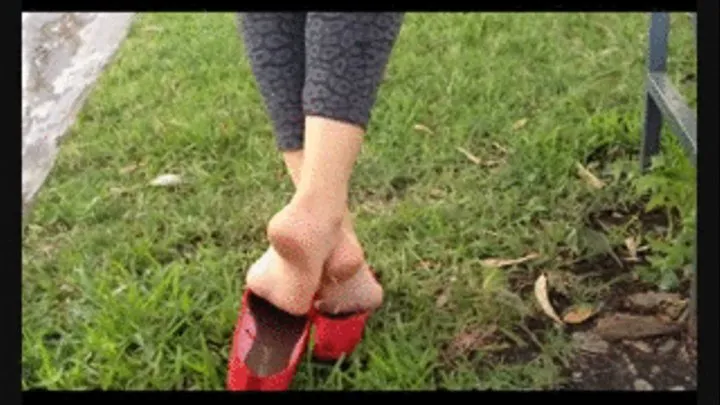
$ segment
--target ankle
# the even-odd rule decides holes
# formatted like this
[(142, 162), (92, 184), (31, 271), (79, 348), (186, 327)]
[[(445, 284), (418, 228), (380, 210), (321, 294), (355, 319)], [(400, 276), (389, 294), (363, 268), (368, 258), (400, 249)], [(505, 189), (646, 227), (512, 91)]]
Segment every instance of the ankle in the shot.
[(318, 193), (306, 192), (297, 192), (291, 200), (290, 205), (300, 210), (308, 213), (319, 221), (339, 227), (346, 223), (347, 209), (347, 199), (337, 195), (329, 196)]

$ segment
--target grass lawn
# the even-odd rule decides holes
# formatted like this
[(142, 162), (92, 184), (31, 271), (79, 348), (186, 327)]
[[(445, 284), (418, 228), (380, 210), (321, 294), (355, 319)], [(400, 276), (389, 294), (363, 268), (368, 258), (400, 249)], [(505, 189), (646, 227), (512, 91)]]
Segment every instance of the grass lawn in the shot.
[[(646, 14), (432, 14), (408, 14), (389, 66), (353, 182), (352, 207), (361, 240), (386, 289), (386, 303), (370, 322), (364, 342), (345, 363), (332, 366), (303, 362), (295, 380), (294, 389), (422, 390), (427, 389), (541, 389), (562, 386), (574, 355), (569, 334), (553, 327), (534, 302), (531, 284), (541, 271), (560, 270), (607, 255), (587, 221), (595, 212), (629, 212), (643, 202), (636, 189), (643, 101), (643, 79), (648, 18)], [(266, 248), (264, 225), (286, 202), (293, 191), (274, 146), (271, 129), (230, 14), (147, 14), (140, 16), (114, 63), (100, 81), (63, 146), (57, 165), (41, 193), (23, 234), (23, 387), (53, 389), (223, 389), (228, 351), (245, 270)], [(674, 80), (694, 103), (694, 79), (684, 73), (695, 71), (694, 37), (688, 21), (678, 18), (671, 36), (671, 67)], [(601, 278), (585, 284), (574, 294), (580, 301), (601, 302), (611, 294), (613, 281), (637, 273), (629, 270), (612, 279)], [(686, 175), (690, 170), (672, 136), (665, 134), (665, 161)], [(177, 188), (150, 187), (148, 182), (166, 172), (181, 175), (187, 183)], [(576, 174), (579, 162), (607, 183), (600, 191)], [(489, 258), (519, 258), (533, 253), (538, 258), (502, 268), (482, 262)], [(619, 251), (629, 230), (614, 228), (606, 233), (606, 245)]]

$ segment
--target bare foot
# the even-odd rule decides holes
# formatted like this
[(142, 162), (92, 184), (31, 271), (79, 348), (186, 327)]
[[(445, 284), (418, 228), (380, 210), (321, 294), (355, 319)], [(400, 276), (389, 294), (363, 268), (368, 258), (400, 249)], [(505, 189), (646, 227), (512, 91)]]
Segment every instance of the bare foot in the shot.
[(323, 265), (337, 245), (342, 234), (341, 228), (342, 216), (333, 217), (322, 209), (322, 205), (292, 201), (272, 218), (267, 229), (268, 238), (272, 247), (276, 254), (271, 265), (261, 271), (249, 271), (246, 280), (247, 286), (256, 294), (285, 312), (296, 315), (306, 314), (311, 308), (313, 299), (320, 285)]
[(347, 213), (342, 226), (344, 236), (326, 263), (324, 269), (324, 275), (315, 306), (322, 313), (335, 315), (351, 313), (375, 309), (381, 305), (383, 298), (383, 290), (365, 261), (364, 252), (354, 231), (349, 215)]
[[(381, 305), (383, 298), (383, 289), (366, 264), (363, 250), (352, 227), (348, 214), (343, 221), (341, 239), (323, 266), (323, 275), (315, 307), (326, 314), (342, 314), (375, 309)], [(246, 283), (256, 294), (264, 298), (276, 295), (276, 288), (288, 283), (283, 277), (293, 272), (292, 267), (270, 247), (256, 263), (251, 267), (247, 275)], [(277, 301), (282, 301), (282, 297), (276, 297), (275, 306)]]
[(340, 283), (327, 283), (323, 284), (319, 292), (315, 306), (321, 313), (333, 315), (347, 314), (377, 309), (382, 303), (383, 297), (383, 291), (382, 287), (376, 279), (369, 267), (365, 264), (352, 278)]

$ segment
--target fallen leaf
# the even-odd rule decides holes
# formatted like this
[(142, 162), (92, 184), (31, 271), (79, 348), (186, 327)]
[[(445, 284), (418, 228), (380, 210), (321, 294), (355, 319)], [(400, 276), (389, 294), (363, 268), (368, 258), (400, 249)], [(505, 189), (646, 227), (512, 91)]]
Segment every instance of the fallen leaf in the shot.
[(575, 332), (571, 337), (573, 345), (577, 348), (583, 351), (596, 354), (604, 354), (608, 352), (609, 348), (609, 344), (596, 334), (589, 332)]
[(49, 255), (56, 249), (56, 245), (52, 244), (45, 244), (47, 245), (42, 245), (39, 249), (41, 252), (47, 255)]
[(679, 342), (677, 340), (673, 339), (668, 339), (667, 341), (662, 344), (658, 347), (658, 352), (664, 354), (671, 352), (672, 350), (676, 348)]
[(478, 165), (482, 162), (481, 159), (474, 155), (472, 153), (465, 149), (461, 147), (457, 147), (457, 150), (463, 154), (472, 162), (477, 165)]
[(76, 291), (76, 288), (75, 288), (71, 285), (64, 283), (62, 284), (61, 284), (59, 289), (63, 292), (68, 293)]
[(653, 391), (654, 387), (647, 381), (639, 378), (634, 380), (633, 385), (635, 391)]
[(418, 267), (424, 270), (430, 270), (436, 267), (437, 263), (434, 262), (429, 260), (422, 260), (417, 263), (417, 265)]
[(544, 313), (559, 325), (563, 325), (563, 322), (558, 316), (551, 304), (549, 300), (548, 291), (547, 286), (548, 288), (547, 277), (543, 272), (538, 278), (535, 283), (534, 290), (535, 296), (540, 306)]
[(562, 319), (565, 323), (570, 324), (579, 324), (583, 323), (589, 319), (597, 313), (595, 306), (588, 304), (578, 304), (570, 307), (564, 314)]
[(456, 335), (452, 342), (451, 347), (456, 354), (463, 354), (478, 349), (487, 344), (489, 339), (497, 330), (497, 325), (492, 325), (481, 329), (467, 329)]
[(608, 315), (598, 320), (594, 330), (599, 336), (608, 341), (626, 340), (635, 340), (650, 337), (676, 334), (683, 330), (685, 327), (677, 323), (670, 323), (651, 316), (642, 316), (619, 313)]
[(535, 259), (541, 256), (537, 253), (533, 252), (523, 257), (514, 259), (503, 259), (493, 258), (481, 260), (481, 264), (486, 267), (494, 267), (499, 268), (511, 266), (521, 264)]
[(127, 174), (131, 173), (136, 170), (139, 166), (138, 164), (131, 164), (120, 169), (119, 172), (121, 174)]
[(449, 292), (447, 291), (443, 291), (438, 297), (436, 301), (436, 306), (437, 308), (441, 308), (445, 306), (448, 302), (449, 300)]
[(413, 129), (419, 131), (424, 132), (431, 135), (435, 133), (434, 132), (426, 126), (421, 124), (417, 124), (413, 126)]
[(638, 242), (636, 238), (634, 237), (627, 237), (624, 242), (626, 247), (628, 251), (629, 256), (630, 257), (626, 258), (632, 261), (637, 261), (639, 260), (637, 256), (638, 250)]
[(502, 160), (489, 160), (482, 162), (482, 164), (485, 167), (496, 167), (500, 165), (505, 162)]
[(605, 183), (594, 175), (594, 174), (577, 161), (576, 166), (578, 171), (578, 175), (584, 180), (592, 187), (596, 189), (601, 189), (605, 187)]
[(157, 177), (149, 183), (154, 186), (166, 187), (180, 185), (183, 181), (181, 177), (177, 175), (173, 174), (164, 174)]
[(626, 340), (622, 342), (626, 345), (633, 347), (639, 351), (650, 354), (655, 350), (647, 343), (642, 341), (636, 341)]
[(500, 151), (505, 154), (509, 153), (508, 152), (507, 148), (503, 147), (503, 146), (496, 142), (493, 142), (492, 145), (494, 147)]
[(507, 279), (506, 272), (501, 270), (498, 268), (491, 267), (483, 270), (482, 279), (482, 289), (487, 292), (497, 291), (506, 288), (507, 284)]
[(497, 344), (491, 344), (483, 347), (482, 349), (484, 353), (502, 352), (503, 351), (510, 349), (512, 346), (508, 343), (501, 343)]
[(654, 310), (665, 304), (678, 303), (684, 301), (680, 294), (675, 293), (657, 292), (649, 291), (647, 292), (638, 293), (630, 295), (626, 299), (626, 303), (628, 306), (639, 310), (646, 311)]
[(127, 289), (127, 285), (123, 284), (118, 287), (119, 288), (114, 289), (111, 293), (114, 297), (115, 296), (121, 293)]
[(528, 119), (526, 118), (522, 118), (514, 123), (512, 126), (512, 130), (516, 131), (524, 127), (527, 123)]
[(676, 293), (655, 292), (651, 291), (648, 292), (638, 293), (628, 296), (625, 301), (626, 306), (640, 312), (662, 312), (674, 319), (678, 318), (686, 308), (688, 303), (688, 299), (683, 299), (681, 295)]
[(120, 195), (128, 193), (130, 190), (129, 188), (119, 187), (111, 187), (109, 190), (110, 194), (116, 195)]

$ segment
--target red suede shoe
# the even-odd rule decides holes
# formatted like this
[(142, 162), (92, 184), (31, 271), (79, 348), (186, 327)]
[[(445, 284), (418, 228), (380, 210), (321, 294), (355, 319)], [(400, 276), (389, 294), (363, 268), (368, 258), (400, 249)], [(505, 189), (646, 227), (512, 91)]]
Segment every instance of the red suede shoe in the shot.
[(283, 391), (289, 388), (308, 342), (311, 320), (310, 316), (293, 316), (276, 308), (266, 301), (246, 290), (242, 299), (242, 305), (234, 334), (229, 360), (227, 383), (227, 389), (233, 391)]
[[(318, 360), (323, 361), (336, 361), (343, 356), (347, 356), (351, 354), (362, 339), (366, 323), (372, 311), (367, 311), (355, 313), (344, 316), (338, 316), (323, 314), (319, 311), (315, 310), (312, 317), (312, 321), (315, 328), (315, 334), (313, 352), (313, 357)], [(371, 271), (377, 280), (376, 273), (371, 268)]]

